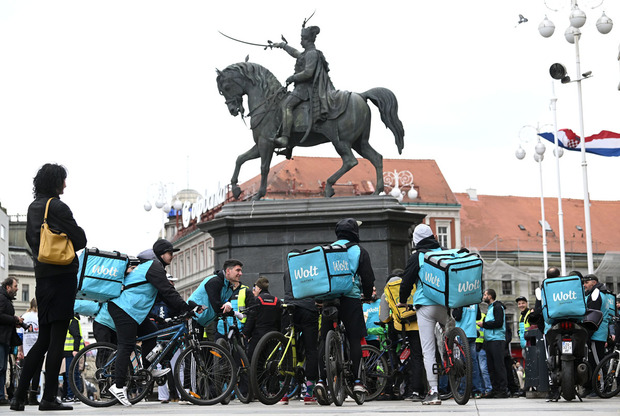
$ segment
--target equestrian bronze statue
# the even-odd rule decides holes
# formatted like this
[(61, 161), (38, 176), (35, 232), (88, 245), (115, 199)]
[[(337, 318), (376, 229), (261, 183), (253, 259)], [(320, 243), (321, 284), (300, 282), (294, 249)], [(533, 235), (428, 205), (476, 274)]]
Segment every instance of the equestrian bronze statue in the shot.
[[(217, 84), (231, 115), (251, 118), (250, 126), (253, 133), (254, 147), (238, 156), (231, 182), (234, 197), (238, 199), (242, 191), (238, 185), (238, 177), (242, 164), (249, 160), (261, 157), (261, 181), (259, 189), (252, 199), (258, 200), (265, 196), (268, 175), (273, 154), (278, 149), (290, 159), (294, 146), (308, 147), (331, 142), (342, 159), (342, 167), (326, 180), (325, 197), (334, 196), (333, 184), (358, 163), (352, 149), (371, 162), (376, 171), (376, 185), (374, 195), (384, 191), (382, 156), (369, 144), (371, 114), (367, 99), (378, 107), (383, 123), (393, 132), (399, 155), (404, 147), (404, 129), (398, 115), (398, 104), (395, 95), (388, 89), (379, 87), (360, 93), (336, 90), (328, 76), (329, 67), (322, 53), (315, 48), (314, 42), (320, 30), (317, 26), (303, 27), (301, 35), (302, 52), (290, 47), (287, 42), (262, 45), (271, 48), (281, 48), (296, 59), (295, 73), (286, 79), (286, 86), (282, 85), (271, 72), (259, 64), (247, 62), (233, 64), (221, 71), (217, 70)], [(247, 96), (249, 112), (246, 117), (243, 102), (243, 95)], [(292, 83), (295, 87), (290, 93), (287, 88)]]

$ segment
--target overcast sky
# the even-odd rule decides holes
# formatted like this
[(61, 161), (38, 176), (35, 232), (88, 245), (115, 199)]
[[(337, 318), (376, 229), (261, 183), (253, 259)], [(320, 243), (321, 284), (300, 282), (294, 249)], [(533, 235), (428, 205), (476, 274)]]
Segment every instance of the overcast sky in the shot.
[[(293, 73), (294, 60), (281, 50), (266, 50), (234, 42), (221, 36), (217, 30), (250, 42), (278, 41), (282, 34), (298, 50), (301, 22), (316, 10), (309, 24), (321, 26), (316, 43), (326, 56), (335, 88), (360, 92), (379, 86), (390, 88), (399, 99), (399, 115), (405, 127), (405, 149), (399, 156), (391, 132), (385, 129), (374, 106), (371, 144), (386, 158), (435, 159), (454, 193), (475, 187), (480, 194), (539, 196), (539, 172), (533, 159), (534, 129), (521, 127), (554, 122), (549, 107), (553, 84), (547, 70), (553, 62), (561, 62), (575, 79), (575, 47), (565, 40), (570, 0), (546, 0), (558, 12), (546, 8), (542, 0), (332, 1), (236, 1), (232, 2), (133, 0), (112, 1), (1, 1), (0, 8), (0, 201), (10, 214), (25, 214), (32, 199), (32, 177), (44, 162), (62, 163), (69, 169), (65, 199), (92, 246), (134, 254), (151, 246), (163, 219), (160, 211), (145, 212), (143, 206), (157, 182), (177, 191), (188, 187), (209, 194), (230, 181), (237, 155), (252, 147), (251, 133), (239, 118), (231, 117), (216, 87), (215, 70), (249, 58), (271, 70), (282, 82)], [(618, 60), (620, 26), (607, 35), (597, 33), (595, 23), (603, 11), (620, 25), (620, 1), (608, 0), (596, 10), (587, 8), (601, 1), (580, 2), (589, 19), (582, 30), (581, 72), (592, 71), (594, 76), (583, 82), (584, 123), (586, 136), (604, 129), (620, 132), (620, 72)], [(620, 200), (620, 160), (587, 154), (590, 197), (594, 200)], [(577, 85), (555, 84), (558, 126), (579, 132)], [(567, 151), (561, 161), (562, 197), (583, 199), (581, 154)], [(555, 165), (549, 144), (543, 168), (545, 196), (558, 196)], [(297, 155), (338, 157), (331, 144), (295, 151)], [(536, 29), (546, 15), (556, 24), (556, 34), (545, 40)], [(259, 161), (246, 163), (241, 172), (241, 182), (259, 174)], [(526, 141), (527, 158), (519, 162), (514, 155), (520, 138)], [(517, 24), (521, 13), (530, 21)], [(275, 156), (272, 166), (285, 159)]]

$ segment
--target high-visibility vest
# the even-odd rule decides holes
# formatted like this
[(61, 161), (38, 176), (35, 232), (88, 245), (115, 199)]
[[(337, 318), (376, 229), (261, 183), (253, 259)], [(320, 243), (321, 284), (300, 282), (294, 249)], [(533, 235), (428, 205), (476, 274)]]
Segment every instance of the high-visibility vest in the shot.
[[(485, 336), (487, 341), (497, 341), (506, 340), (506, 320), (504, 314), (504, 318), (501, 327), (492, 329), (487, 328), (485, 332)], [(489, 305), (486, 316), (483, 322), (494, 322), (495, 321), (493, 310), (499, 304), (503, 311), (505, 310), (502, 304), (496, 301)]]
[[(74, 338), (67, 329), (67, 333), (64, 346), (64, 351), (68, 352), (70, 351), (74, 351)], [(80, 350), (85, 347), (84, 339), (82, 333), (82, 328), (80, 322), (76, 318), (72, 318), (72, 322), (74, 320), (77, 322), (79, 330), (80, 336)]]
[[(475, 342), (478, 343), (483, 343), (484, 341), (484, 328), (481, 327), (476, 324), (476, 328), (478, 336)], [(486, 314), (482, 313), (481, 314), (481, 321), (484, 321), (485, 319)]]
[(519, 330), (518, 335), (519, 333), (520, 344), (521, 348), (525, 348), (526, 344), (526, 341), (524, 335), (525, 333), (529, 328), (531, 326), (528, 319), (531, 312), (529, 308), (524, 316), (523, 314), (520, 315), (519, 324)]

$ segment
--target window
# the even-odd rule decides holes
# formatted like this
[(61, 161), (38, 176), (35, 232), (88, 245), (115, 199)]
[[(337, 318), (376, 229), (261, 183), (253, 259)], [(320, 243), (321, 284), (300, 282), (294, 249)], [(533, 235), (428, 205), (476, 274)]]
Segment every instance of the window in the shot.
[(30, 302), (29, 288), (29, 284), (22, 284), (22, 290), (21, 288), (22, 296), (22, 301)]
[(200, 261), (199, 266), (201, 271), (203, 271), (206, 269), (205, 260), (205, 250), (204, 245), (200, 245), (199, 250), (199, 257)]
[(536, 289), (540, 286), (539, 282), (535, 281), (536, 282), (531, 282), (531, 294), (534, 295), (535, 295), (535, 293)]
[(451, 221), (436, 221), (436, 236), (438, 241), (441, 246), (447, 248), (447, 249), (451, 248), (450, 222)]
[(191, 261), (189, 251), (186, 255), (185, 262), (186, 269), (185, 274), (187, 276), (191, 275), (192, 271), (191, 266)]
[(512, 293), (512, 281), (502, 281), (502, 294), (505, 295), (511, 295)]
[(0, 225), (0, 238), (3, 240), (7, 239), (6, 238), (6, 230), (4, 225)]
[[(549, 223), (545, 220), (544, 225), (544, 229), (546, 232), (550, 232), (553, 231)], [(543, 227), (543, 223), (542, 220), (538, 220), (540, 226)]]
[(0, 254), (0, 268), (5, 268), (5, 256), (2, 252), (2, 254)]
[(198, 272), (199, 270), (199, 266), (198, 259), (197, 250), (198, 249), (194, 248), (192, 250), (192, 268), (194, 273)]
[(608, 290), (609, 290), (614, 293), (615, 293), (615, 286), (613, 277), (608, 277), (606, 280), (605, 284)]
[(185, 276), (183, 272), (184, 272), (184, 261), (182, 257), (179, 262), (178, 269), (178, 273), (180, 275), (175, 277), (181, 278)]

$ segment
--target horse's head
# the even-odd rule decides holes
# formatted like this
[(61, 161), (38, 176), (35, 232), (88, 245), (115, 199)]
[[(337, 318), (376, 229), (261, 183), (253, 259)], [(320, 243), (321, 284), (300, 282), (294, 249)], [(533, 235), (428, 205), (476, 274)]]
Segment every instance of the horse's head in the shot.
[(225, 102), (231, 115), (236, 116), (241, 113), (242, 117), (245, 111), (243, 105), (243, 96), (245, 92), (240, 82), (239, 73), (228, 68), (222, 71), (216, 69), (217, 75), (217, 82), (219, 93), (225, 98)]
[(262, 102), (269, 96), (273, 94), (282, 87), (275, 76), (267, 69), (258, 64), (247, 62), (243, 62), (230, 65), (221, 71), (217, 69), (217, 83), (220, 94), (224, 96), (226, 104), (231, 114), (235, 116), (240, 113), (244, 115), (243, 100), (243, 95), (248, 95), (248, 105), (252, 111), (252, 99), (255, 102)]

